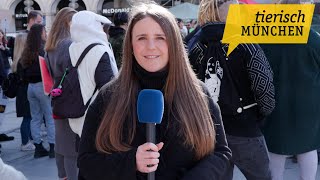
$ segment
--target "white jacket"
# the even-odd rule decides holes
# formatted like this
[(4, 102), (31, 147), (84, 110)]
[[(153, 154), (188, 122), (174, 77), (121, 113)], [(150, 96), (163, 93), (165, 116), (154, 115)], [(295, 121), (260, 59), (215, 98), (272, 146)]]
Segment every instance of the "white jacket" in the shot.
[[(75, 66), (80, 56), (85, 49), (91, 44), (95, 43), (99, 43), (102, 45), (97, 45), (90, 50), (84, 58), (78, 68), (78, 72), (81, 92), (84, 103), (85, 105), (91, 97), (95, 89), (96, 85), (94, 76), (96, 68), (101, 58), (106, 51), (108, 53), (113, 73), (116, 75), (118, 72), (113, 52), (108, 41), (107, 36), (103, 30), (102, 23), (112, 23), (109, 19), (103, 16), (94, 13), (90, 11), (80, 11), (73, 16), (70, 28), (71, 36), (73, 43), (70, 45), (69, 50), (72, 65)], [(69, 123), (72, 130), (80, 136), (81, 136), (82, 129), (85, 117), (85, 115), (79, 118), (73, 119), (69, 118)], [(98, 92), (97, 91), (91, 100), (92, 102)]]

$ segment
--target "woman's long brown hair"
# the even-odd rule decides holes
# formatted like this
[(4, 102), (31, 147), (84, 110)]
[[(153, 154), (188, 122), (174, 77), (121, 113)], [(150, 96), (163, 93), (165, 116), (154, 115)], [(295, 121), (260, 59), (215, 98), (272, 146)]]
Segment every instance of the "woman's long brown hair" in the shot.
[(26, 43), (24, 49), (22, 53), (20, 62), (24, 68), (27, 67), (32, 64), (36, 61), (38, 61), (39, 52), (42, 45), (44, 43), (41, 37), (42, 33), (45, 29), (45, 26), (42, 24), (34, 24), (30, 29), (29, 34), (28, 32)]
[(166, 36), (169, 52), (168, 77), (164, 89), (164, 95), (170, 119), (168, 121), (177, 120), (181, 128), (177, 129), (178, 133), (183, 136), (185, 145), (192, 148), (196, 153), (196, 158), (199, 159), (207, 155), (213, 151), (215, 143), (215, 131), (213, 122), (209, 111), (207, 98), (190, 66), (180, 32), (174, 17), (168, 10), (158, 5), (152, 4), (143, 4), (133, 8), (131, 18), (124, 42), (122, 65), (119, 76), (111, 82), (112, 97), (108, 100), (108, 105), (97, 133), (96, 140), (96, 146), (98, 151), (106, 153), (119, 152), (127, 151), (131, 149), (130, 145), (134, 138), (136, 129), (137, 114), (136, 113), (136, 103), (139, 86), (137, 78), (132, 69), (134, 60), (132, 42), (132, 30), (135, 24), (143, 18), (150, 17), (156, 21), (162, 28)]
[(73, 16), (77, 11), (71, 8), (67, 7), (66, 7), (64, 8), (63, 8), (58, 12), (52, 25), (52, 29), (51, 29), (46, 42), (45, 46), (45, 50), (48, 52), (56, 49), (56, 48), (60, 41), (61, 41), (66, 38), (70, 37), (70, 25)]

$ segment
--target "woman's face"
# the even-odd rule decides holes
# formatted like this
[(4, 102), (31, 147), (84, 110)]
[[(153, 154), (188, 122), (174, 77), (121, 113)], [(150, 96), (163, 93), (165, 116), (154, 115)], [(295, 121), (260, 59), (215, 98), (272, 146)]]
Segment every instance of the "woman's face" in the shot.
[(45, 41), (46, 41), (47, 37), (46, 29), (44, 27), (41, 35), (42, 40)]
[(132, 43), (134, 55), (139, 65), (149, 72), (155, 72), (160, 71), (166, 68), (168, 64), (169, 59), (168, 52), (168, 46), (166, 37), (162, 29), (158, 23), (150, 17), (146, 17), (135, 24), (132, 31)]

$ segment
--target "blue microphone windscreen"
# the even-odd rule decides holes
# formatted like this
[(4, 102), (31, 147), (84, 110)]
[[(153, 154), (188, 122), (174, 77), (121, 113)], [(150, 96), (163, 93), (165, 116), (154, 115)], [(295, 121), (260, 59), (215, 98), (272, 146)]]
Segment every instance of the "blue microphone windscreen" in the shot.
[(140, 123), (155, 123), (160, 124), (163, 116), (164, 108), (164, 98), (162, 92), (158, 90), (150, 89), (145, 89), (139, 92), (137, 103), (137, 111), (138, 119)]

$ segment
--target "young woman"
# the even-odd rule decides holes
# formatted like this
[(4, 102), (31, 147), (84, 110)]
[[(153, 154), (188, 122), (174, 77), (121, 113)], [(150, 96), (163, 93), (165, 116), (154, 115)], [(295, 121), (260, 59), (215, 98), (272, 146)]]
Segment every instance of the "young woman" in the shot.
[[(22, 81), (19, 85), (16, 98), (16, 113), (17, 117), (23, 117), (23, 119), (20, 127), (21, 139), (22, 143), (21, 146), (21, 150), (24, 151), (34, 150), (35, 146), (31, 142), (32, 139), (30, 127), (31, 118), (29, 102), (27, 96), (28, 83)], [(21, 33), (16, 36), (15, 40), (14, 49), (14, 56), (12, 67), (12, 72), (17, 72), (17, 66), (21, 59), (21, 55), (24, 49), (26, 42), (27, 37), (27, 33)]]
[[(179, 29), (173, 16), (167, 9), (155, 4), (142, 4), (133, 8), (124, 42), (123, 64), (118, 77), (103, 87), (98, 96), (88, 110), (81, 138), (78, 161), (79, 169), (79, 179), (107, 179), (111, 180), (128, 179), (147, 179), (147, 173), (156, 171), (155, 176), (157, 180), (190, 179), (221, 179), (229, 164), (231, 153), (226, 141), (219, 108), (208, 96), (208, 92), (202, 83), (198, 81), (189, 64)], [(136, 104), (138, 92), (143, 89), (157, 89), (163, 91), (165, 102), (165, 108), (162, 123), (156, 127), (157, 143), (146, 143), (145, 125), (137, 122)]]
[(1, 28), (0, 31), (0, 57), (2, 62), (4, 66), (5, 74), (7, 75), (9, 73), (10, 69), (9, 57), (11, 56), (11, 52), (9, 48), (7, 46), (7, 40), (5, 36), (4, 32)]
[[(7, 76), (10, 71), (9, 57), (11, 56), (11, 52), (9, 48), (7, 46), (7, 40), (3, 30), (1, 28), (0, 30), (0, 82), (2, 85), (2, 82)], [(1, 92), (2, 96), (0, 99), (0, 113), (4, 113), (6, 107), (7, 101), (7, 97), (2, 93)], [(5, 141), (7, 139), (7, 135), (3, 135)], [(1, 117), (3, 114), (0, 115)]]
[[(31, 125), (31, 132), (36, 149), (33, 157), (38, 158), (49, 155), (50, 158), (54, 158), (55, 129), (52, 114), (50, 97), (46, 96), (44, 93), (43, 86), (40, 69), (39, 60), (39, 56), (44, 56), (44, 44), (46, 40), (46, 33), (45, 26), (41, 24), (34, 24), (31, 28), (28, 34), (26, 44), (21, 56), (21, 60), (18, 64), (18, 72), (21, 72), (21, 77), (28, 85), (28, 89), (27, 94), (30, 106), (31, 118), (32, 116)], [(47, 138), (50, 146), (50, 150), (49, 152), (43, 147), (40, 133), (41, 129), (41, 125), (43, 121), (44, 116), (47, 130)]]
[[(65, 68), (70, 64), (69, 47), (72, 43), (70, 35), (70, 26), (72, 18), (76, 11), (71, 8), (67, 7), (62, 9), (58, 12), (54, 21), (50, 32), (47, 40), (45, 49), (47, 53), (46, 60), (49, 69), (54, 80), (59, 82), (60, 79), (63, 75)], [(54, 116), (55, 120), (55, 157), (58, 171), (58, 175), (60, 179), (77, 180), (78, 169), (76, 164), (77, 160), (77, 155), (75, 141), (76, 143), (76, 135), (71, 129), (68, 120), (64, 119)]]

